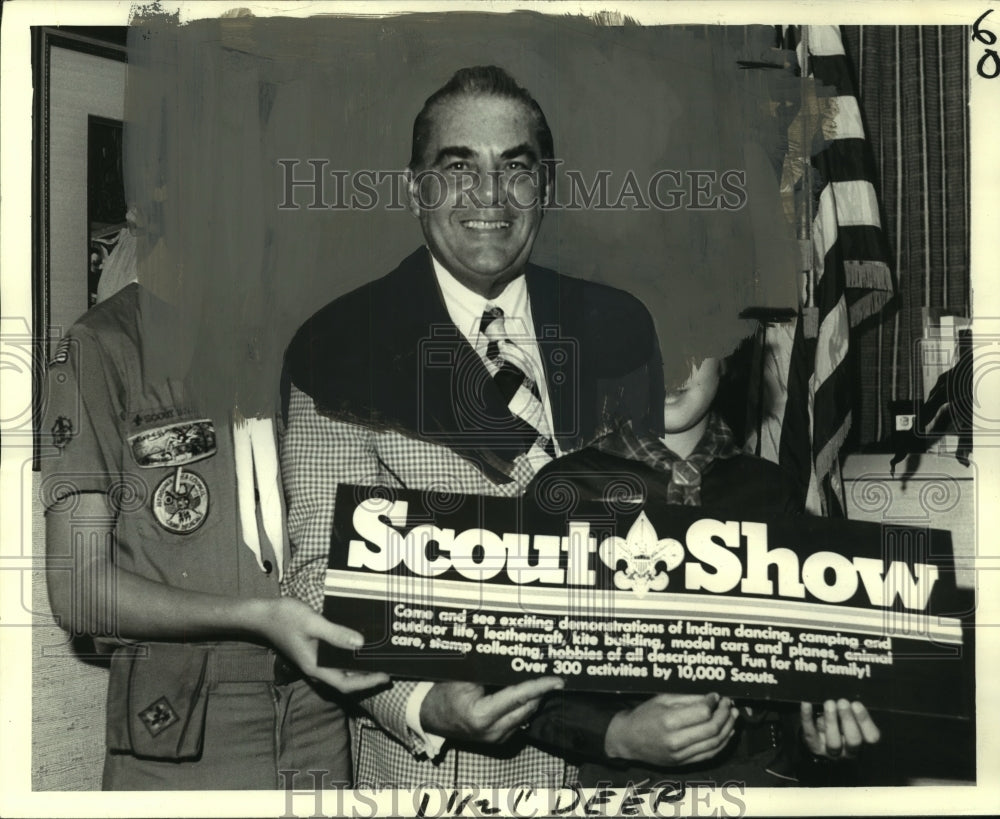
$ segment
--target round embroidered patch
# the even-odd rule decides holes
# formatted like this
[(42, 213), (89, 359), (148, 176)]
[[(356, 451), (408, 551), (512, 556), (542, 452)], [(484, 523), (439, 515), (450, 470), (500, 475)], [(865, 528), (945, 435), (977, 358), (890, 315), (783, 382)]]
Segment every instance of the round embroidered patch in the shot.
[(153, 512), (159, 524), (172, 533), (187, 534), (197, 529), (209, 515), (209, 496), (208, 489), (203, 479), (195, 472), (178, 470), (164, 478), (156, 488), (152, 501)]

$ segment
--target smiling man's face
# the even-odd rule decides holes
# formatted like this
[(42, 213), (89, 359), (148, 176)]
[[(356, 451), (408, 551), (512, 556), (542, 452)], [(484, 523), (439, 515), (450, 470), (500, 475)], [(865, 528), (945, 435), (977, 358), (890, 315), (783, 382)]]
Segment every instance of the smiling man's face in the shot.
[(410, 187), (411, 211), (419, 218), (428, 247), (449, 272), (466, 287), (487, 298), (494, 298), (521, 272), (530, 254), (542, 218), (540, 149), (530, 111), (519, 101), (499, 97), (462, 95), (441, 102), (434, 108), (430, 137), (426, 145), (423, 168), (413, 170), (415, 175)]

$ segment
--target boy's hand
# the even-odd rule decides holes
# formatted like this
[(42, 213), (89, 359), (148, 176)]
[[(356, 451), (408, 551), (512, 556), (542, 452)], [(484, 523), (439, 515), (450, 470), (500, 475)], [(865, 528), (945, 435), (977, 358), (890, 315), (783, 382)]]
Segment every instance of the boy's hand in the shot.
[(849, 702), (845, 699), (825, 701), (823, 713), (814, 718), (812, 704), (801, 702), (801, 718), (803, 738), (807, 747), (814, 755), (834, 759), (850, 759), (856, 757), (863, 745), (878, 743), (881, 733), (862, 703), (858, 701)]
[(660, 767), (687, 764), (703, 761), (716, 755), (731, 740), (738, 712), (730, 699), (712, 693), (707, 695), (685, 694), (660, 694), (642, 703), (633, 709), (617, 713), (609, 725), (605, 740), (605, 751), (609, 757), (629, 759)]
[(267, 615), (260, 621), (260, 629), (264, 637), (286, 657), (297, 665), (306, 676), (320, 681), (344, 693), (349, 693), (388, 683), (389, 675), (379, 672), (346, 671), (332, 668), (324, 668), (317, 665), (318, 643), (322, 641), (343, 649), (360, 648), (363, 643), (362, 635), (355, 631), (327, 620), (301, 601), (289, 596), (266, 601)]

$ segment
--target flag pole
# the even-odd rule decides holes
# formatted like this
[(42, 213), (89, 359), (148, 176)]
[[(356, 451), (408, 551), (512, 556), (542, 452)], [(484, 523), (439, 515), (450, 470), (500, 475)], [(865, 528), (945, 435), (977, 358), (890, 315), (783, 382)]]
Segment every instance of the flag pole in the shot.
[(809, 26), (800, 26), (799, 50), (801, 99), (805, 112), (801, 145), (803, 174), (802, 179), (803, 197), (798, 239), (801, 259), (801, 267), (805, 280), (804, 300), (800, 305), (803, 336), (810, 339), (817, 338), (819, 313), (815, 298), (816, 281), (812, 240), (813, 214), (813, 192), (812, 141), (813, 110), (809, 107), (815, 102), (817, 118), (821, 119), (818, 109), (819, 100), (814, 93), (810, 96), (811, 87), (809, 57)]

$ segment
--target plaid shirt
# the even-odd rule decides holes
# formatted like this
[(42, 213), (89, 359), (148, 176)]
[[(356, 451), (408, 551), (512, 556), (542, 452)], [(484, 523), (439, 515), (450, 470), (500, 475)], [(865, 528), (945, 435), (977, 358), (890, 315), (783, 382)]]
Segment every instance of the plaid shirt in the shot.
[[(292, 553), (282, 591), (305, 601), (317, 611), (322, 611), (324, 583), (338, 483), (390, 486), (461, 493), (513, 497), (521, 494), (536, 470), (524, 456), (515, 461), (511, 483), (493, 484), (480, 470), (448, 448), (397, 433), (343, 422), (321, 415), (308, 395), (292, 387), (286, 427), (282, 443), (282, 472), (288, 503), (288, 527)], [(362, 704), (372, 716), (352, 720), (352, 739), (356, 786), (395, 787), (476, 785), (483, 787), (529, 784), (542, 788), (558, 787), (576, 780), (576, 768), (524, 742), (517, 736), (493, 755), (451, 746), (433, 761), (426, 757), (422, 741), (406, 725), (406, 705), (415, 683), (397, 679), (390, 689), (364, 698)]]
[(730, 458), (740, 454), (740, 450), (736, 447), (731, 430), (720, 417), (713, 412), (709, 416), (707, 428), (692, 453), (686, 458), (682, 458), (667, 447), (659, 438), (647, 435), (637, 436), (628, 425), (619, 426), (596, 439), (592, 446), (606, 453), (640, 462), (671, 475), (666, 495), (671, 504), (701, 506), (701, 480), (704, 472), (714, 460)]

